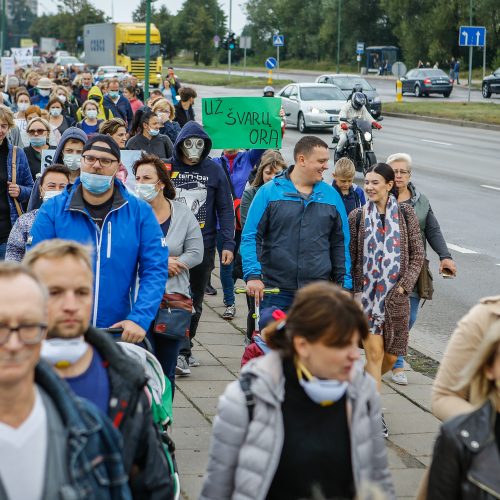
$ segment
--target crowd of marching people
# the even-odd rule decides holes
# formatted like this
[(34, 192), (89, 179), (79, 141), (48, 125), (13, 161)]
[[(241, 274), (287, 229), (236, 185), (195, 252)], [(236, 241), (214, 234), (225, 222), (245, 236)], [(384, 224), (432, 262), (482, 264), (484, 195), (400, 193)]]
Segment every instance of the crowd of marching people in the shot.
[[(6, 78), (0, 104), (0, 258), (0, 329), (0, 499), (62, 498), (173, 499), (180, 493), (170, 428), (176, 376), (187, 377), (200, 363), (192, 351), (206, 293), (214, 293), (209, 280), (218, 254), (225, 310), (221, 317), (230, 321), (236, 314), (234, 287), (239, 278), (245, 281), (248, 310), (240, 379), (228, 385), (220, 400), (201, 499), (252, 498), (258, 499), (341, 498), (396, 498), (386, 453), (387, 426), (381, 409), (381, 377), (391, 370), (394, 383), (407, 385), (403, 364), (411, 331), (423, 301), (432, 299), (426, 244), (440, 257), (440, 272), (453, 277), (457, 270), (429, 201), (412, 181), (412, 157), (398, 152), (367, 170), (362, 188), (354, 184), (355, 167), (347, 157), (336, 161), (332, 185), (322, 180), (330, 158), (328, 144), (316, 136), (304, 136), (294, 145), (293, 164), (288, 166), (279, 151), (227, 149), (212, 158), (212, 141), (193, 113), (196, 90), (182, 85), (171, 68), (162, 86), (146, 99), (135, 77), (95, 81), (86, 70), (70, 80), (32, 72)], [(500, 438), (500, 299), (485, 299), (460, 322), (448, 346), (433, 389), (433, 412), (445, 422), (435, 445), (435, 456), (423, 487), (428, 498), (499, 498)], [(130, 169), (122, 164), (124, 150), (141, 151)], [(51, 164), (42, 166), (42, 156), (51, 149)]]

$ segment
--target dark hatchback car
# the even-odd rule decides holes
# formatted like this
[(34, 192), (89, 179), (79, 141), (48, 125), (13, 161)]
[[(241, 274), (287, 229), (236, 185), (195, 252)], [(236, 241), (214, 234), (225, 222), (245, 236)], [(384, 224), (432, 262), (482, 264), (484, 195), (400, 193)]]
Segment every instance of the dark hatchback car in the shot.
[(500, 94), (500, 68), (497, 68), (492, 74), (484, 78), (482, 84), (482, 94), (484, 98), (489, 98), (493, 94)]
[(344, 74), (326, 74), (320, 76), (316, 79), (316, 83), (332, 84), (338, 86), (346, 96), (346, 100), (348, 98), (355, 87), (361, 87), (363, 92), (368, 99), (368, 104), (367, 109), (374, 118), (379, 118), (382, 113), (382, 105), (380, 97), (375, 88), (366, 80), (356, 75)]
[(453, 84), (448, 75), (443, 71), (439, 69), (422, 68), (422, 69), (415, 68), (407, 72), (405, 76), (401, 78), (402, 84), (402, 93), (414, 93), (416, 97), (427, 97), (431, 94), (441, 94), (445, 97), (449, 97), (453, 88)]

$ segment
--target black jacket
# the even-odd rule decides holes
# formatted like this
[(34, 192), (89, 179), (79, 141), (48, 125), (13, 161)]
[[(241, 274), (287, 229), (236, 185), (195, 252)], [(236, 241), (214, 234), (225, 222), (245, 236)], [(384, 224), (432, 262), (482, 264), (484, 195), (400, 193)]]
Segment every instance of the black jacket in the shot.
[(129, 483), (134, 499), (169, 500), (174, 497), (174, 487), (165, 454), (163, 450), (159, 434), (153, 422), (149, 401), (144, 390), (146, 383), (146, 376), (142, 368), (116, 345), (113, 339), (106, 332), (90, 327), (85, 335), (85, 340), (97, 350), (106, 364), (110, 383), (110, 398), (108, 416), (115, 427), (119, 429), (123, 437), (124, 459), (125, 470), (129, 473)]
[[(39, 153), (30, 145), (23, 149), (28, 161), (32, 177), (35, 183), (37, 174), (41, 173), (41, 154)], [(56, 149), (52, 147), (49, 147), (49, 149)]]
[(173, 154), (174, 148), (172, 142), (168, 136), (160, 134), (150, 140), (146, 138), (143, 134), (138, 134), (128, 140), (125, 147), (130, 150), (142, 150), (149, 154), (153, 154), (162, 159), (170, 158)]
[(184, 125), (190, 121), (195, 121), (195, 116), (194, 111), (192, 105), (186, 112), (182, 106), (181, 101), (174, 106), (175, 110), (175, 116), (174, 121), (180, 124), (180, 128), (184, 127)]
[(427, 500), (447, 500), (451, 499), (470, 500), (488, 500), (500, 497), (500, 455), (495, 436), (495, 424), (497, 413), (492, 403), (488, 401), (477, 410), (470, 413), (453, 418), (443, 424), (435, 444), (433, 459), (430, 471)]

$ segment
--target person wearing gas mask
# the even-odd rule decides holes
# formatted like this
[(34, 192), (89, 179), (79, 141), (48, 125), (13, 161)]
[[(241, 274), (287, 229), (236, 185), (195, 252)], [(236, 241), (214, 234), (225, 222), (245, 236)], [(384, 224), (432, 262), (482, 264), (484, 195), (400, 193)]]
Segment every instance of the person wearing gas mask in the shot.
[(208, 157), (212, 144), (211, 140), (198, 122), (190, 121), (182, 128), (175, 143), (173, 156), (169, 161), (171, 165), (171, 178), (177, 193), (176, 199), (187, 204), (198, 220), (202, 233), (204, 245), (204, 255), (202, 263), (190, 269), (190, 284), (195, 312), (192, 317), (190, 327), (190, 337), (181, 348), (177, 366), (178, 374), (185, 374), (190, 367), (198, 366), (199, 362), (191, 354), (191, 340), (196, 334), (198, 324), (201, 316), (204, 292), (208, 282), (215, 253), (218, 220), (220, 229), (222, 257), (221, 262), (226, 265), (232, 263), (235, 244), (234, 239), (235, 223), (232, 197), (228, 179), (221, 166)]
[(93, 302), (92, 325), (101, 328), (123, 328), (122, 341), (140, 343), (143, 339), (158, 310), (168, 275), (168, 249), (162, 242), (163, 234), (150, 206), (126, 190), (122, 182), (116, 179), (120, 163), (120, 148), (110, 136), (97, 134), (85, 144), (80, 161), (80, 176), (75, 182), (71, 190), (67, 189), (59, 196), (44, 203), (38, 213), (31, 231), (31, 240), (27, 246), (32, 247), (47, 239), (60, 238), (72, 240), (93, 246), (93, 267), (95, 271)]
[[(5, 260), (16, 261), (21, 262), (26, 252), (26, 246), (32, 226), (38, 212), (38, 208), (23, 214), (17, 219), (10, 233), (7, 243), (6, 255)], [(62, 193), (65, 188), (70, 182), (70, 171), (66, 166), (58, 164), (54, 164), (45, 169), (40, 178), (39, 191), (40, 201), (43, 202)]]
[[(70, 180), (69, 184), (72, 185), (80, 174), (80, 160), (84, 145), (88, 139), (87, 135), (80, 129), (76, 127), (70, 127), (62, 134), (60, 142), (54, 152), (52, 159), (51, 164), (64, 164), (70, 171)], [(28, 211), (40, 208), (42, 200), (40, 193), (40, 183), (38, 178), (35, 182), (28, 205)]]
[(339, 138), (336, 149), (336, 155), (341, 154), (347, 142), (347, 134), (349, 127), (348, 123), (341, 120), (346, 120), (350, 121), (354, 119), (362, 119), (371, 122), (373, 127), (378, 129), (382, 129), (382, 127), (371, 115), (366, 108), (367, 100), (365, 94), (361, 92), (354, 92), (351, 97), (342, 107), (339, 114), (339, 119), (340, 123), (335, 128), (335, 132)]

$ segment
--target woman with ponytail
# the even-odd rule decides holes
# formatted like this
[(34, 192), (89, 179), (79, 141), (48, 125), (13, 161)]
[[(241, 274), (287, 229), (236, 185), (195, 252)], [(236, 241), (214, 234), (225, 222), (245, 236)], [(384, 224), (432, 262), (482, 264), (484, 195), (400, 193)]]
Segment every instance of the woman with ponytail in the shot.
[[(406, 355), (408, 344), (410, 308), (409, 296), (418, 278), (424, 259), (424, 252), (418, 219), (412, 207), (406, 204), (398, 205), (394, 170), (386, 163), (378, 163), (371, 167), (365, 177), (365, 190), (368, 201), (366, 205), (351, 212), (349, 216), (351, 261), (354, 284), (354, 292), (360, 295), (362, 307), (367, 317), (370, 334), (363, 342), (366, 355), (366, 370), (375, 378), (380, 391), (382, 375), (391, 369), (398, 355)], [(385, 437), (389, 437), (387, 427), (382, 416)]]
[(380, 401), (373, 378), (362, 370), (358, 343), (369, 335), (366, 320), (358, 304), (337, 286), (328, 282), (316, 282), (308, 285), (297, 292), (286, 319), (280, 318), (265, 328), (264, 338), (272, 352), (252, 360), (243, 367), (239, 380), (229, 384), (220, 400), (214, 424), (208, 468), (200, 500), (227, 500), (235, 498), (250, 498), (258, 500), (296, 500), (306, 498), (357, 498), (368, 483), (373, 483), (383, 491), (387, 500), (395, 498), (381, 427)]
[(126, 148), (130, 150), (141, 150), (146, 153), (155, 155), (162, 159), (167, 159), (173, 157), (173, 145), (169, 137), (160, 133), (160, 129), (163, 125), (157, 115), (149, 107), (144, 107), (136, 111), (130, 132), (131, 138), (127, 141)]

